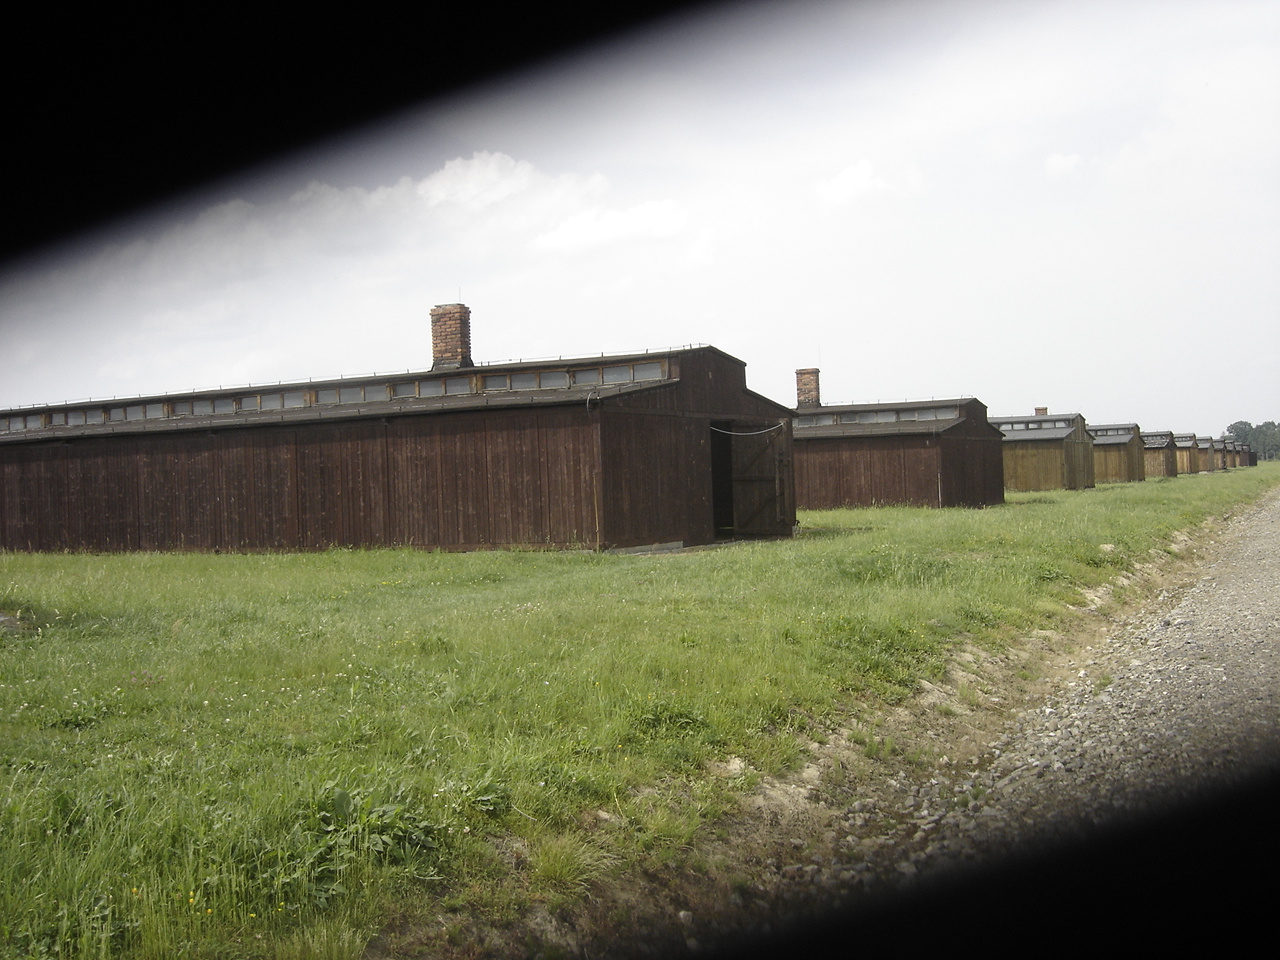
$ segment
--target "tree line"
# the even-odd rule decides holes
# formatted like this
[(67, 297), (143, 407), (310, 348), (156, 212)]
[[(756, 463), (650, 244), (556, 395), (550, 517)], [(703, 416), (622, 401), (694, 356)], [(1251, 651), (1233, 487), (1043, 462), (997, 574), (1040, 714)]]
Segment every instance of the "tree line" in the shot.
[(1275, 459), (1280, 457), (1280, 428), (1275, 421), (1269, 421), (1255, 426), (1247, 421), (1237, 421), (1227, 428), (1225, 438), (1249, 444), (1251, 451), (1257, 454), (1260, 459)]

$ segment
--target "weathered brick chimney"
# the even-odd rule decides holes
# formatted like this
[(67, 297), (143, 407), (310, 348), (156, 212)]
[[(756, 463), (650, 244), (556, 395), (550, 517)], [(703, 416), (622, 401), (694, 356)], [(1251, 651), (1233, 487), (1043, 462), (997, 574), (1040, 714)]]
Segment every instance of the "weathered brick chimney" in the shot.
[(470, 309), (462, 304), (446, 304), (433, 307), (430, 312), (432, 327), (433, 359), (432, 369), (452, 369), (474, 366), (471, 356)]
[(797, 398), (797, 407), (820, 406), (819, 368), (805, 368), (796, 370)]
[(1048, 416), (1048, 407), (1035, 407), (1035, 416)]

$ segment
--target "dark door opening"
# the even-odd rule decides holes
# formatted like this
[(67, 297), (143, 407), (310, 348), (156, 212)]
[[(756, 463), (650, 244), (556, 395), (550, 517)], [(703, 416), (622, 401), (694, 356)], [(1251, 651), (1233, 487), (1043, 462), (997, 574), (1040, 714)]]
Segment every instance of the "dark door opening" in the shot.
[(710, 437), (713, 524), (715, 537), (719, 539), (731, 538), (735, 533), (734, 510), (734, 472), (732, 422), (711, 422)]

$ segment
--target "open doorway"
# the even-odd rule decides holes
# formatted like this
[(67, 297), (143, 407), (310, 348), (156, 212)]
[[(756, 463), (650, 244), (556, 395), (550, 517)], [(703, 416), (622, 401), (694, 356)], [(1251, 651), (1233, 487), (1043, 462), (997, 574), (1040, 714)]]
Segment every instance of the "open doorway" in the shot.
[(794, 509), (790, 484), (789, 436), (782, 423), (717, 421), (710, 424), (713, 521), (716, 539), (787, 535), (794, 520)]
[(734, 522), (733, 444), (732, 422), (726, 421), (711, 422), (710, 439), (712, 495), (712, 514), (715, 539), (731, 539), (735, 533)]

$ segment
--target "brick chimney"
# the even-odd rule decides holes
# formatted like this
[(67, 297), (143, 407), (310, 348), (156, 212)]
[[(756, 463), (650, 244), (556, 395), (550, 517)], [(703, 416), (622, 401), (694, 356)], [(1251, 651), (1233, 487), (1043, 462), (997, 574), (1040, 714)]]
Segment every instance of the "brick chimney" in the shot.
[(1048, 416), (1048, 407), (1035, 407), (1035, 416)]
[(462, 304), (446, 304), (433, 307), (430, 312), (432, 327), (433, 357), (432, 370), (472, 367), (470, 328), (470, 309)]
[(820, 406), (819, 368), (805, 368), (796, 370), (797, 398), (797, 407), (805, 407)]

